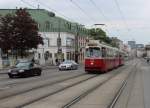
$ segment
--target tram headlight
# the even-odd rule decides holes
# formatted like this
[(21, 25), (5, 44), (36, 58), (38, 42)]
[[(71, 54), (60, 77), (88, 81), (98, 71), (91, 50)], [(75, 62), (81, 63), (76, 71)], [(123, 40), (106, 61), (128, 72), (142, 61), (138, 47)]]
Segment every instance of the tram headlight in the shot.
[(91, 62), (91, 66), (92, 65), (95, 63)]

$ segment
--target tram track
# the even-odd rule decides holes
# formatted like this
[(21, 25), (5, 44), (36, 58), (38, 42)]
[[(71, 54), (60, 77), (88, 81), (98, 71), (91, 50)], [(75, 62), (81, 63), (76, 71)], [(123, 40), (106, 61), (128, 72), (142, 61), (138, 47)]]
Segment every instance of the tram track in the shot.
[[(34, 90), (30, 91), (28, 91), (14, 95), (8, 97), (0, 100), (0, 108), (3, 108), (3, 106), (1, 105), (5, 104), (8, 108), (8, 106), (11, 107), (20, 108), (34, 102), (42, 99), (47, 97), (48, 96), (55, 94), (66, 89), (79, 84), (83, 82), (91, 79), (95, 77), (97, 77), (97, 75), (91, 75), (83, 74), (85, 75), (81, 75), (73, 78), (67, 79), (63, 81), (59, 82), (57, 82), (58, 84), (55, 83), (55, 84), (47, 86), (47, 87), (38, 88)], [(59, 88), (58, 85), (63, 83), (64, 82), (68, 80), (68, 81), (71, 80), (75, 80), (75, 79), (77, 80), (72, 83), (73, 84), (65, 85)], [(39, 96), (31, 99), (29, 96), (37, 93), (37, 91), (41, 91), (43, 90), (47, 90), (47, 93), (43, 92), (45, 93), (41, 93), (37, 95)], [(18, 98), (27, 99), (20, 102), (16, 105), (13, 106), (12, 104), (15, 104), (12, 102), (15, 102)], [(58, 90), (54, 90), (53, 87), (56, 87), (57, 89)], [(53, 89), (52, 91), (48, 91), (52, 89)], [(4, 103), (6, 102), (7, 104)]]
[(122, 84), (115, 95), (111, 102), (108, 106), (107, 108), (115, 108), (115, 106), (121, 95), (125, 89), (126, 85), (127, 87), (128, 82), (132, 76), (132, 79), (135, 75), (137, 71), (137, 65), (136, 63), (134, 70), (133, 68), (132, 72), (130, 72), (130, 73), (127, 77), (123, 82)]
[(116, 75), (112, 76), (108, 79), (101, 83), (95, 86), (82, 94), (78, 96), (74, 97), (75, 98), (63, 106), (61, 107), (63, 108), (67, 108), (71, 107), (71, 106), (79, 101), (87, 95), (98, 88), (99, 87), (104, 84), (108, 81), (115, 76)]
[[(57, 93), (64, 92), (67, 91), (68, 89), (70, 89), (70, 88), (75, 88), (75, 86), (81, 85), (80, 84), (84, 84), (86, 82), (91, 80), (95, 80), (95, 78), (98, 80), (99, 79), (100, 81), (103, 81), (100, 83), (100, 86), (103, 82), (108, 81), (112, 77), (114, 76), (114, 73), (115, 73), (116, 76), (118, 72), (120, 71), (120, 69), (117, 70), (114, 70), (115, 72), (113, 73), (113, 74), (112, 73), (103, 74), (106, 75), (107, 77), (104, 77), (103, 75), (98, 76), (96, 75), (96, 77), (89, 80), (83, 82), (76, 85), (74, 85), (70, 87), (69, 88), (64, 89), (53, 94), (50, 95), (48, 95), (46, 97), (43, 98), (44, 100), (45, 98), (53, 96), (53, 95), (57, 95)], [(33, 103), (34, 104), (34, 102), (42, 101), (42, 98), (34, 101), (34, 102), (31, 102), (24, 105), (18, 107), (25, 107), (26, 108), (27, 107), (28, 108), (29, 107), (30, 108), (34, 107), (31, 104)], [(85, 96), (83, 94), (80, 95), (80, 97)], [(89, 89), (88, 91), (92, 91), (92, 89)], [(96, 84), (96, 85), (94, 89), (96, 88), (96, 86), (99, 86)], [(102, 77), (101, 80), (98, 78)], [(56, 107), (56, 106), (53, 106)], [(123, 67), (122, 67), (123, 68)], [(93, 86), (93, 85), (92, 86)], [(73, 100), (74, 100), (74, 99)], [(30, 105), (31, 105), (31, 106)], [(36, 108), (36, 107), (35, 107)]]
[[(122, 75), (125, 76), (121, 78), (122, 80), (118, 80), (121, 79), (116, 75), (117, 76), (115, 79), (115, 76), (113, 77), (102, 85), (101, 85), (98, 87), (93, 88), (91, 91), (88, 91), (81, 95), (77, 97), (76, 97), (71, 101), (62, 107), (60, 108), (80, 108), (84, 107), (88, 108), (97, 107), (95, 108), (99, 107), (110, 108), (114, 108), (115, 104), (119, 98), (122, 92), (126, 86), (127, 84), (128, 78), (129, 80), (130, 75), (135, 73), (136, 65), (132, 68), (131, 68), (130, 72), (126, 74), (126, 76)], [(113, 85), (113, 84), (115, 83), (115, 85), (114, 86), (110, 86)], [(107, 91), (105, 92), (101, 91), (103, 90)], [(96, 101), (96, 100), (100, 100), (98, 101)], [(93, 100), (94, 100), (95, 100), (94, 102)]]
[[(43, 86), (28, 90), (26, 90), (22, 92), (17, 93), (1, 98), (0, 99), (0, 108), (6, 108), (4, 107), (12, 108), (16, 107), (18, 108), (25, 107), (29, 105), (29, 106), (33, 103), (41, 100), (46, 98), (47, 97), (54, 95), (62, 91), (64, 91), (70, 88), (85, 82), (99, 76), (95, 75), (92, 77), (86, 78), (86, 79), (81, 81), (77, 80), (77, 82), (68, 86), (68, 85), (63, 88), (56, 90), (55, 90), (52, 92), (42, 94), (38, 97), (32, 98), (33, 93), (34, 94), (35, 94), (39, 93), (35, 91), (39, 91), (39, 89), (47, 90), (46, 91), (46, 92), (50, 90), (52, 90), (47, 88), (49, 85), (49, 87), (52, 86), (56, 87), (55, 84), (58, 86), (57, 84), (60, 83), (62, 83), (68, 80), (73, 79), (74, 79), (84, 76), (84, 74), (76, 77), (73, 77), (69, 79), (67, 79), (63, 81), (59, 81), (55, 83)], [(125, 69), (125, 66), (122, 67), (116, 70), (114, 70), (117, 74), (120, 70)], [(19, 100), (17, 99), (25, 99), (25, 101), (23, 100), (22, 101), (15, 104), (15, 102), (18, 102), (15, 100)], [(31, 98), (30, 96), (31, 94)], [(111, 72), (110, 73), (111, 75)], [(103, 74), (102, 75), (103, 77)]]
[[(74, 99), (73, 99), (69, 102), (60, 108), (69, 108), (73, 105), (78, 102), (86, 96), (98, 88), (103, 85), (107, 82), (111, 80), (113, 79), (111, 78), (113, 78), (119, 74), (118, 72), (117, 74), (115, 74), (106, 80), (100, 83), (87, 91), (82, 94), (78, 96), (74, 97)], [(126, 84), (126, 83), (125, 82), (125, 84)], [(123, 85), (123, 87), (124, 87), (124, 86)]]
[[(0, 92), (0, 100), (11, 97), (17, 95), (31, 91), (37, 89), (44, 87), (53, 85), (57, 83), (63, 82), (63, 81), (67, 80), (81, 76), (85, 75), (85, 73), (73, 74), (70, 73), (70, 74), (65, 75), (67, 74), (60, 76), (59, 74), (57, 77), (53, 77), (53, 79), (48, 79), (44, 80), (44, 79), (34, 83), (33, 82), (25, 85), (26, 84), (22, 85), (15, 85), (17, 86), (10, 89), (6, 90)], [(8, 86), (3, 86), (6, 87)]]
[(44, 79), (44, 80), (54, 77), (56, 77), (67, 74), (71, 74), (71, 72), (67, 71), (69, 72), (64, 71), (66, 72), (60, 72), (62, 73), (59, 72), (55, 73), (57, 72), (48, 73), (47, 71), (46, 75), (40, 76), (31, 77), (27, 78), (21, 78), (11, 79), (7, 78), (5, 79), (0, 82), (0, 86), (6, 86), (17, 85), (21, 84), (19, 85), (23, 84), (33, 82), (39, 81)]

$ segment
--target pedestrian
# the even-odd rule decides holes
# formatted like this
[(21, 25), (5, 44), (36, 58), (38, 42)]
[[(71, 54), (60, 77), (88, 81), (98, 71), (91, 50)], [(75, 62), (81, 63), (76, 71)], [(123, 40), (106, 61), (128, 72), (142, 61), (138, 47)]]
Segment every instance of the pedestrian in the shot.
[(58, 59), (55, 59), (55, 62), (57, 66), (58, 64)]
[(34, 56), (31, 61), (33, 64), (35, 63)]
[(16, 66), (19, 62), (19, 60), (17, 59), (15, 64)]

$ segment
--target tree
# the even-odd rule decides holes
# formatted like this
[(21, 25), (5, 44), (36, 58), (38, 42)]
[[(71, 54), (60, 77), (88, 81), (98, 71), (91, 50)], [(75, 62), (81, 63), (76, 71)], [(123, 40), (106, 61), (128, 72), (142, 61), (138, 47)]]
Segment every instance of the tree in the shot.
[[(43, 40), (41, 36), (38, 33), (38, 28), (37, 23), (33, 20), (28, 12), (24, 9), (20, 8), (21, 9), (16, 10), (16, 12), (14, 16), (10, 15), (6, 15), (6, 16), (2, 18), (2, 22), (0, 28), (0, 41), (6, 45), (3, 49), (7, 50), (6, 51), (10, 50), (14, 49), (13, 50), (17, 51), (20, 56), (23, 57), (25, 52), (33, 48), (37, 49), (38, 44), (43, 44)], [(1, 44), (0, 47), (2, 47), (5, 45)], [(9, 40), (6, 40), (7, 39)]]
[(90, 34), (93, 39), (103, 41), (109, 44), (110, 44), (111, 40), (106, 34), (106, 32), (99, 28), (94, 29), (93, 27), (91, 30), (90, 28)]
[(23, 52), (30, 49), (35, 48), (37, 48), (38, 44), (43, 44), (42, 36), (41, 38), (40, 35), (38, 33), (38, 27), (36, 22), (32, 19), (30, 15), (26, 10), (27, 9), (20, 9), (16, 11), (16, 16), (14, 17), (14, 21), (15, 35), (14, 40), (15, 38), (16, 43), (14, 43), (14, 49), (18, 50), (19, 51), (21, 56), (22, 56)]
[(13, 36), (14, 32), (13, 21), (13, 16), (10, 14), (5, 15), (3, 18), (1, 15), (0, 20), (0, 47), (4, 53), (8, 53), (8, 50), (12, 49), (13, 43)]

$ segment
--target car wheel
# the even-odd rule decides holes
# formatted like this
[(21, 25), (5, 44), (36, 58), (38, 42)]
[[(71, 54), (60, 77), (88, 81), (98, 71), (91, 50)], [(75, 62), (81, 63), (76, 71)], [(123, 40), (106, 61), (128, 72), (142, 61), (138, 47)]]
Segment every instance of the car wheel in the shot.
[(87, 74), (91, 74), (91, 72), (90, 71), (86, 71)]
[(75, 66), (75, 70), (77, 70), (78, 66)]
[(32, 76), (26, 73), (20, 77), (24, 78), (22, 77), (26, 78), (30, 76)]
[(11, 75), (9, 75), (9, 78), (13, 78), (13, 76)]
[(74, 68), (72, 65), (70, 69), (73, 70)]
[(36, 75), (41, 76), (41, 72), (37, 72), (39, 73)]
[(36, 69), (38, 70), (35, 70), (35, 74), (38, 76), (42, 75), (41, 74), (41, 70), (40, 69)]
[(76, 70), (77, 67), (75, 66), (74, 65), (73, 70)]

